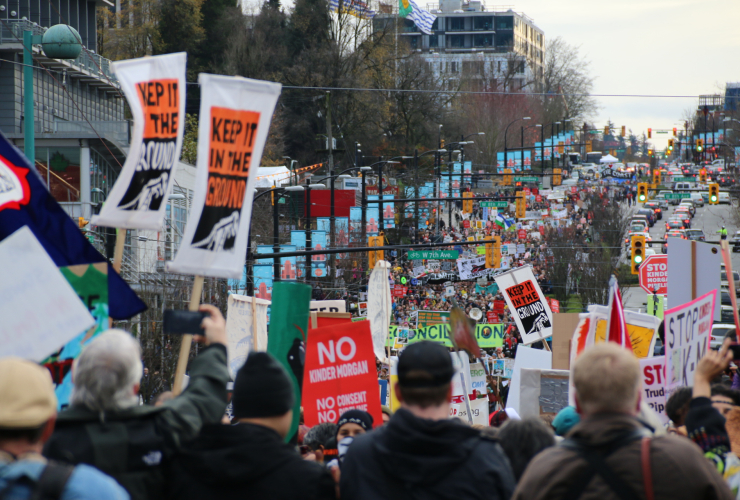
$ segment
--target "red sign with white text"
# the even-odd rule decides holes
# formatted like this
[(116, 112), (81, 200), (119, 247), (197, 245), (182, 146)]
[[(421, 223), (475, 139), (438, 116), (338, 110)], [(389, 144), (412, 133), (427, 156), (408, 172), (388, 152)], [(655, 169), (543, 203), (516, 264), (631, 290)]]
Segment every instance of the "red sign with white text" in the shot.
[(667, 284), (668, 258), (667, 254), (649, 255), (640, 266), (638, 271), (639, 283), (642, 288), (648, 293), (652, 294), (657, 288), (657, 294), (663, 295), (667, 294)]
[(382, 424), (382, 416), (370, 325), (367, 320), (348, 324), (311, 330), (308, 337), (303, 380), (302, 400), (305, 424), (310, 427), (325, 422), (336, 422), (343, 413), (352, 409), (359, 409), (372, 414), (375, 426)]
[(550, 304), (551, 310), (554, 313), (559, 313), (560, 311), (559, 304), (559, 300), (555, 299), (548, 299)]
[(526, 230), (522, 229), (521, 229), (519, 230), (518, 231), (518, 238), (521, 239), (525, 239), (527, 238), (527, 234)]

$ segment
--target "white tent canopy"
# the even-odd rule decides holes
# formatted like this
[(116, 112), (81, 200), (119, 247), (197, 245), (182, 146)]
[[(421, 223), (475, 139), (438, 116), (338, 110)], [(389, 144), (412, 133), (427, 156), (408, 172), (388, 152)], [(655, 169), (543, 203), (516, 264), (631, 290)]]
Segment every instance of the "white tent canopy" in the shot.
[(616, 163), (619, 161), (618, 158), (608, 154), (600, 159), (600, 163)]
[(258, 169), (255, 187), (258, 188), (270, 188), (279, 186), (290, 181), (290, 170), (284, 166), (273, 166), (269, 167), (261, 167)]

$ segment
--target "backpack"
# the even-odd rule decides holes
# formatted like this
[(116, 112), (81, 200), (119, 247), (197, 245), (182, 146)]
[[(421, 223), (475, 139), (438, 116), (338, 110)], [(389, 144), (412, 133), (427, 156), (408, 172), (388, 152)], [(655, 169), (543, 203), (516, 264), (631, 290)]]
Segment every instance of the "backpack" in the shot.
[(27, 476), (22, 476), (8, 483), (0, 492), (0, 500), (3, 500), (6, 496), (13, 488), (21, 483), (30, 483), (31, 489), (29, 500), (57, 500), (61, 498), (69, 478), (74, 470), (74, 466), (70, 465), (53, 462), (48, 462), (38, 479), (34, 481), (29, 479)]

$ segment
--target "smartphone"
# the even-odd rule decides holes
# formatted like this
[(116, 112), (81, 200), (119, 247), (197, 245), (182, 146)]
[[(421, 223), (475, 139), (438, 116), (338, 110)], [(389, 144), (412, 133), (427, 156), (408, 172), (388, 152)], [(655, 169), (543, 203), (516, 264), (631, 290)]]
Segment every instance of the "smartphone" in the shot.
[(736, 343), (733, 343), (729, 345), (729, 347), (732, 353), (732, 359), (735, 360), (740, 360), (740, 344)]
[(163, 334), (197, 334), (202, 335), (205, 333), (201, 326), (202, 321), (208, 314), (203, 312), (182, 310), (165, 310), (163, 321)]

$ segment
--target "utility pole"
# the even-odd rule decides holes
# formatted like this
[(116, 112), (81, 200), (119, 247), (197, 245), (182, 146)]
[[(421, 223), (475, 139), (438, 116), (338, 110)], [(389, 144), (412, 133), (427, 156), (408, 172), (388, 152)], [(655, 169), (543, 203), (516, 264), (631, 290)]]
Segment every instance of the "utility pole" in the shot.
[[(327, 128), (328, 147), (329, 181), (331, 184), (330, 197), (330, 240), (329, 244), (331, 249), (335, 248), (335, 202), (334, 181), (333, 144), (331, 114), (331, 92), (327, 90), (326, 94), (327, 116), (326, 124)], [(332, 277), (331, 282), (336, 274), (335, 268), (336, 266), (336, 256), (332, 252), (330, 259), (329, 273)]]

